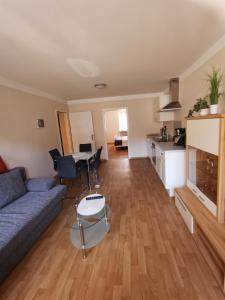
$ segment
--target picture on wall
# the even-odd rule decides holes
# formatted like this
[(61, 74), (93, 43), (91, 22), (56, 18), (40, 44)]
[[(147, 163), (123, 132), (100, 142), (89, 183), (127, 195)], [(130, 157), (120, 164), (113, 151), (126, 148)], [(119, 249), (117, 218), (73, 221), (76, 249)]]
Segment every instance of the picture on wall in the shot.
[(44, 120), (45, 119), (38, 119), (37, 118), (36, 123), (37, 128), (41, 128), (45, 127)]

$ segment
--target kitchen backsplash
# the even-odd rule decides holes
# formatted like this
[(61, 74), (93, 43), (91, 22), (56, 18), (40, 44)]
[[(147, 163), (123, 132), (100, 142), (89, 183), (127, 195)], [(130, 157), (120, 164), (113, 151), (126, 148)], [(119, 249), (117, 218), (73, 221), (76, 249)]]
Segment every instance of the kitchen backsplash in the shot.
[(167, 128), (167, 133), (170, 134), (168, 135), (172, 137), (174, 136), (174, 132), (175, 128), (183, 127), (182, 126), (181, 127), (182, 123), (181, 121), (165, 121), (164, 123), (163, 121), (163, 126), (166, 126)]

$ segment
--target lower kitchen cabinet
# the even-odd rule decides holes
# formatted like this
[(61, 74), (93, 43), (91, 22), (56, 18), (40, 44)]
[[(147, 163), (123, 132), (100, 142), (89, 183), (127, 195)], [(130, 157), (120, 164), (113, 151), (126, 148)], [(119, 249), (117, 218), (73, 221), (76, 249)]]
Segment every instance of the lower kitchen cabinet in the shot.
[(185, 148), (173, 145), (173, 142), (155, 142), (153, 138), (148, 138), (147, 143), (148, 150), (148, 154), (152, 164), (163, 183), (165, 188), (168, 192), (170, 197), (174, 197), (174, 189), (178, 187), (184, 187), (186, 180), (186, 170), (185, 166), (186, 152)]
[(170, 196), (171, 197), (175, 196), (174, 195), (174, 189), (177, 187), (182, 187), (185, 185), (186, 179), (185, 156), (186, 158), (185, 150), (178, 150), (176, 151), (165, 151), (164, 156), (164, 160), (163, 175), (162, 180), (166, 189), (167, 189)]

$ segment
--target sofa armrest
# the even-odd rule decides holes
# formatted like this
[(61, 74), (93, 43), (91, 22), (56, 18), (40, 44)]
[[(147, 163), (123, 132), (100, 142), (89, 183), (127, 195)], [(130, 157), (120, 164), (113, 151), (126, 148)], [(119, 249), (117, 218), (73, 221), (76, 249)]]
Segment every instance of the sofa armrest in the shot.
[(55, 186), (56, 185), (56, 181), (52, 178), (46, 177), (42, 177), (38, 178), (27, 179), (26, 184), (27, 191), (32, 192), (45, 192), (49, 190)]

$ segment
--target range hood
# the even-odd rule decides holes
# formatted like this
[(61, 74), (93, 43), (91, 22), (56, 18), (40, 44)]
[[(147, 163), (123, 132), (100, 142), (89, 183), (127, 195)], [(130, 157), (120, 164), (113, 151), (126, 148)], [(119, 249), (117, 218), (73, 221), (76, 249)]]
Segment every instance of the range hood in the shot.
[(167, 104), (167, 105), (160, 109), (160, 112), (171, 111), (180, 110), (182, 108), (180, 103), (179, 100), (179, 78), (171, 78), (169, 82), (169, 93), (171, 98), (171, 102)]

